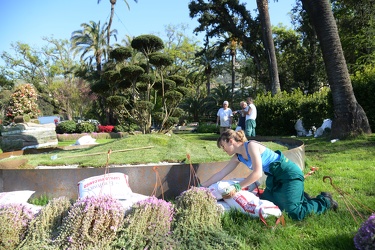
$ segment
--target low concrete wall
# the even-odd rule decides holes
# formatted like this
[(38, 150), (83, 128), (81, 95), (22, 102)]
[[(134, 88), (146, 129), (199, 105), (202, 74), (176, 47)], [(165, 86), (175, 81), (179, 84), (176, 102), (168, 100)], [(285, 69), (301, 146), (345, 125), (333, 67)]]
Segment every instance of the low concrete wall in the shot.
[[(38, 197), (42, 195), (47, 195), (51, 197), (57, 197), (64, 196), (74, 199), (78, 199), (78, 182), (87, 178), (105, 173), (105, 168), (83, 168), (61, 169), (29, 169), (25, 170), (13, 169), (0, 169), (0, 192), (6, 192), (24, 190), (29, 190), (36, 191), (33, 197)], [(193, 180), (190, 180), (190, 164), (170, 164), (168, 165), (152, 165), (117, 167), (111, 167), (107, 170), (111, 173), (119, 172), (128, 175), (130, 186), (133, 192), (145, 195), (152, 195), (154, 191), (155, 185), (157, 185), (156, 197), (161, 197), (163, 192), (165, 199), (175, 198), (183, 191), (188, 189), (189, 185), (193, 185)], [(225, 166), (227, 162), (217, 162), (213, 163), (192, 164), (197, 177), (201, 182), (206, 180)], [(283, 152), (289, 159), (295, 162), (303, 169), (305, 156), (303, 143), (295, 140), (281, 140), (282, 144), (288, 143), (297, 147)], [(251, 171), (241, 163), (230, 175), (224, 179), (241, 178), (246, 177)], [(152, 169), (155, 167), (162, 184), (158, 183), (156, 172)], [(266, 177), (262, 177), (262, 182), (265, 178)], [(267, 137), (262, 139), (266, 141)]]

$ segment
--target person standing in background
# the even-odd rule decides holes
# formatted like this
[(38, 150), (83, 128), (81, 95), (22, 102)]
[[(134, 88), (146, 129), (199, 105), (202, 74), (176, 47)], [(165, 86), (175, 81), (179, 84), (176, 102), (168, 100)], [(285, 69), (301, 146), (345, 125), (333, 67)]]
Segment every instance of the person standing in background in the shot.
[(230, 129), (232, 124), (232, 119), (233, 115), (232, 111), (229, 107), (229, 103), (228, 101), (224, 101), (223, 103), (223, 107), (218, 110), (217, 115), (217, 121), (216, 125), (218, 126), (220, 123), (220, 134), (221, 134), (228, 129)]
[(248, 107), (246, 102), (245, 101), (241, 101), (240, 104), (241, 110), (239, 110), (233, 111), (233, 114), (239, 114), (239, 118), (238, 123), (236, 130), (241, 130), (245, 131), (246, 114)]
[(256, 135), (255, 129), (256, 127), (257, 110), (255, 105), (253, 103), (253, 99), (250, 97), (247, 98), (248, 109), (246, 113), (245, 129), (245, 133), (246, 137), (255, 137)]

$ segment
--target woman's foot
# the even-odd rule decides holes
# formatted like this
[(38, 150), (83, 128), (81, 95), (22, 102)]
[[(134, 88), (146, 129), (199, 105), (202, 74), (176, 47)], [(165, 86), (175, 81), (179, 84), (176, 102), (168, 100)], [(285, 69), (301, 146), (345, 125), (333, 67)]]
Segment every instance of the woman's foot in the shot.
[(328, 192), (321, 192), (321, 195), (329, 200), (331, 205), (330, 208), (331, 209), (332, 209), (336, 212), (338, 209), (338, 203), (333, 199), (331, 194)]

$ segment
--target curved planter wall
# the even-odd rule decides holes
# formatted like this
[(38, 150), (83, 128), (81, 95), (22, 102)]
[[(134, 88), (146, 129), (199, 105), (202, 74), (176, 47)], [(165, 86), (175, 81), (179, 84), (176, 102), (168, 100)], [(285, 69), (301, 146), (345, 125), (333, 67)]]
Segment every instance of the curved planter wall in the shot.
[[(52, 169), (0, 169), (0, 192), (6, 192), (24, 190), (30, 190), (35, 191), (33, 197), (38, 197), (45, 194), (49, 197), (56, 197), (65, 196), (72, 199), (78, 199), (78, 182), (87, 178), (105, 173), (105, 168), (56, 168)], [(119, 172), (128, 175), (130, 186), (133, 192), (145, 195), (154, 195), (160, 198), (164, 193), (164, 198), (168, 199), (173, 198), (189, 188), (189, 184), (193, 185), (193, 180), (190, 180), (190, 164), (169, 164), (167, 165), (144, 165), (130, 166), (110, 167), (108, 172), (112, 173)], [(289, 150), (283, 152), (288, 158), (296, 163), (302, 169), (304, 169), (305, 159), (305, 154), (304, 145), (302, 141), (291, 139), (278, 139), (266, 137), (256, 137), (260, 141), (273, 141), (284, 145), (288, 145)], [(193, 164), (196, 175), (201, 181), (205, 181), (212, 175), (225, 166), (227, 162), (216, 162), (212, 163)], [(224, 179), (241, 178), (246, 177), (251, 171), (242, 164), (234, 171)], [(162, 184), (158, 183), (156, 194), (154, 192), (156, 181), (157, 183), (156, 172), (152, 169), (155, 167)]]

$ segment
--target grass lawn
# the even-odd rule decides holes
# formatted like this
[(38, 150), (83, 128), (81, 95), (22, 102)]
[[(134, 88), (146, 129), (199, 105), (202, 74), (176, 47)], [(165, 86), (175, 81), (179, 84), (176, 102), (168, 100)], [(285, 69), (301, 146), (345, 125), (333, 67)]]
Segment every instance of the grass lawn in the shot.
[[(322, 191), (330, 191), (339, 204), (338, 212), (329, 211), (323, 215), (312, 215), (300, 222), (294, 221), (287, 218), (285, 227), (278, 225), (273, 228), (267, 227), (259, 220), (237, 213), (227, 213), (223, 218), (223, 226), (228, 234), (242, 242), (245, 249), (341, 249), (354, 249), (353, 237), (362, 223), (375, 211), (375, 134), (353, 140), (340, 140), (334, 143), (325, 138), (296, 138), (303, 141), (305, 145), (306, 162), (305, 175), (313, 166), (319, 168), (315, 173), (305, 179), (305, 191), (314, 197)], [(113, 153), (110, 156), (110, 164), (148, 163), (164, 161), (173, 162), (180, 162), (186, 160), (186, 154), (190, 154), (193, 163), (224, 161), (230, 159), (223, 151), (216, 146), (217, 134), (183, 134), (169, 135), (154, 134), (150, 135), (134, 135), (120, 139), (102, 141), (98, 140), (99, 144), (93, 147), (71, 151), (59, 151), (38, 155), (26, 155), (29, 167), (40, 165), (58, 165), (79, 164), (83, 166), (104, 166), (106, 162), (108, 149), (115, 150), (131, 149), (130, 151)], [(286, 150), (282, 145), (266, 142), (267, 146), (273, 149)], [(334, 187), (327, 181), (323, 183), (323, 176), (331, 176)], [(274, 225), (274, 217), (267, 219), (268, 225)], [(88, 157), (79, 155), (96, 154), (100, 154)], [(50, 158), (54, 155), (58, 156), (54, 161)], [(139, 149), (147, 146), (152, 147), (148, 149)], [(67, 142), (67, 146), (75, 142)], [(76, 158), (69, 158), (75, 154)]]

